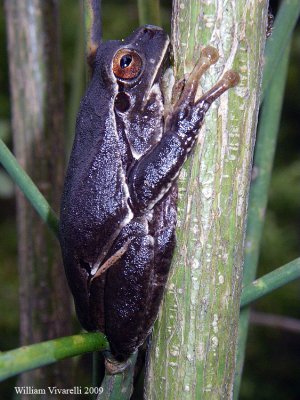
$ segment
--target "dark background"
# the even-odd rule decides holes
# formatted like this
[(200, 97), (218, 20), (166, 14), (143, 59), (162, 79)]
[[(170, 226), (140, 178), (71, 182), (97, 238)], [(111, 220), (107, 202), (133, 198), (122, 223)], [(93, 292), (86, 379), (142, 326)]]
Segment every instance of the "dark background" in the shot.
[[(294, 35), (281, 124), (275, 160), (275, 164), (271, 187), (258, 274), (260, 276), (294, 259), (299, 256), (300, 232), (299, 226), (300, 214), (300, 137), (299, 132), (300, 106), (300, 30), (299, 23)], [(245, 400), (252, 399), (293, 400), (300, 399), (300, 329), (291, 332), (284, 324), (282, 328), (251, 324), (249, 332), (246, 361), (240, 399)], [(6, 174), (0, 167), (0, 285), (1, 291), (0, 324), (0, 350), (4, 351), (18, 347), (18, 296), (17, 243), (15, 216), (14, 187)], [(78, 3), (71, 0), (63, 0), (61, 4), (61, 20), (62, 50), (64, 66), (65, 103), (67, 111), (71, 104), (72, 81), (75, 65), (76, 55), (84, 50), (80, 46), (78, 29), (80, 18)], [(138, 24), (136, 1), (103, 1), (103, 39), (126, 37)], [(254, 307), (255, 312), (288, 316), (296, 319), (300, 325), (300, 301), (299, 280), (284, 287), (256, 303)], [(9, 83), (5, 25), (3, 4), (0, 9), (0, 136), (11, 146)], [(162, 1), (162, 18), (164, 28), (169, 31), (171, 1)], [(11, 398), (15, 379), (11, 379), (0, 385), (0, 398)], [(90, 369), (90, 357), (84, 356), (80, 363), (83, 367), (83, 374)], [(72, 131), (73, 120), (66, 123), (66, 134)], [(271, 1), (273, 12), (277, 11), (277, 1)], [(84, 78), (77, 83), (84, 87)], [(80, 329), (75, 323), (74, 333)], [(72, 139), (67, 137), (65, 142), (70, 143)]]

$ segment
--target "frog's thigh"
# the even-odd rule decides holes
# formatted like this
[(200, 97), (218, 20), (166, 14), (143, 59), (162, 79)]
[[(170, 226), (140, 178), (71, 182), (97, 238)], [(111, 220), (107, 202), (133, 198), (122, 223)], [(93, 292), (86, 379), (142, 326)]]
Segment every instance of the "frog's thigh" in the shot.
[(122, 232), (115, 248), (120, 249), (124, 244), (129, 242), (127, 249), (123, 256), (116, 261), (109, 269), (107, 273), (105, 288), (105, 331), (111, 344), (112, 350), (115, 355), (129, 355), (137, 346), (143, 342), (148, 332), (145, 332), (145, 319), (152, 296), (152, 287), (154, 270), (153, 265), (154, 253), (152, 236), (147, 234), (147, 228), (133, 220), (132, 223), (126, 228), (126, 232)]

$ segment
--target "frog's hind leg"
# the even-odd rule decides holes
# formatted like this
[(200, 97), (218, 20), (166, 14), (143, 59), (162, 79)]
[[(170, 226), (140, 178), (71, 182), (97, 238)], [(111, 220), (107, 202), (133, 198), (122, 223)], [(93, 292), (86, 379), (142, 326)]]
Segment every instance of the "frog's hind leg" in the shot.
[(174, 250), (176, 242), (175, 233), (177, 217), (177, 203), (178, 191), (177, 184), (174, 184), (164, 198), (158, 202), (154, 209), (154, 214), (155, 216), (153, 220), (150, 224), (150, 230), (153, 229), (154, 244), (154, 269), (153, 290), (151, 304), (148, 309), (148, 314), (156, 314), (159, 307), (167, 280)]
[(105, 333), (109, 340), (113, 356), (119, 361), (127, 359), (145, 340), (155, 317), (150, 321), (146, 321), (147, 312), (152, 296), (153, 280), (154, 270), (153, 266), (154, 258), (154, 240), (148, 231), (148, 223), (145, 217), (136, 217), (127, 226), (123, 228), (110, 253), (107, 258), (106, 271), (94, 277), (94, 283), (97, 284), (97, 280), (105, 278), (105, 291), (104, 295), (105, 311)]

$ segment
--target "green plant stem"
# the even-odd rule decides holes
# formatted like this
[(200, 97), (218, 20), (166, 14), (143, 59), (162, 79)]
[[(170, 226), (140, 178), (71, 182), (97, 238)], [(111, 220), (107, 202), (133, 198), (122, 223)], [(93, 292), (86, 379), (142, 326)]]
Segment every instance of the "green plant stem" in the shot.
[(23, 372), (54, 363), (61, 360), (88, 352), (104, 350), (108, 348), (108, 343), (103, 334), (99, 333), (85, 333), (82, 334), (60, 338), (23, 347), (6, 352), (0, 354), (0, 381)]
[(0, 139), (0, 161), (12, 179), (22, 191), (28, 200), (35, 209), (42, 219), (42, 220), (48, 224), (49, 228), (53, 231), (56, 236), (58, 235), (58, 219), (55, 213), (37, 187), (31, 179), (20, 165), (14, 156), (3, 141)]
[(173, 14), (172, 37), (175, 78), (178, 82), (192, 70), (202, 48), (208, 45), (216, 47), (222, 56), (218, 63), (201, 78), (201, 88), (205, 93), (217, 80), (220, 73), (230, 68), (238, 70), (241, 76), (240, 84), (215, 103), (205, 117), (205, 123), (200, 132), (199, 143), (192, 156), (186, 163), (178, 181), (179, 191), (177, 237), (177, 245), (160, 315), (155, 326), (146, 376), (146, 396), (149, 400), (161, 398), (180, 399), (231, 399), (235, 367), (237, 332), (244, 247), (244, 237), (253, 145), (255, 138), (259, 101), (259, 94), (262, 72), (267, 2), (251, 1), (246, 8), (244, 1), (227, 1), (225, 8), (223, 0), (211, 2), (179, 0), (173, 2)]
[(86, 44), (85, 46), (88, 57), (93, 54), (101, 42), (102, 36), (101, 11), (101, 0), (83, 0), (84, 8), (85, 32)]
[(128, 365), (126, 369), (122, 372), (116, 375), (112, 375), (105, 373), (105, 376), (101, 385), (103, 389), (103, 393), (97, 397), (97, 399), (106, 400), (129, 400), (132, 394), (133, 387), (133, 383), (134, 369), (137, 357), (138, 352), (135, 352), (128, 361)]
[(256, 280), (250, 284), (244, 287), (242, 294), (241, 301), (241, 307), (246, 307), (251, 303), (281, 287), (299, 278), (300, 276), (300, 258), (297, 258), (289, 263), (271, 272)]
[[(261, 112), (256, 145), (253, 171), (256, 176), (251, 185), (249, 202), (247, 232), (246, 238), (244, 268), (243, 275), (243, 287), (247, 286), (255, 279), (258, 261), (261, 240), (264, 222), (268, 196), (268, 192), (271, 176), (278, 132), (286, 78), (289, 53), (289, 48), (288, 46), (275, 71), (273, 71), (273, 79), (269, 88), (267, 91)], [(249, 319), (249, 308), (245, 308), (240, 312), (239, 327), (239, 333), (237, 363), (235, 376), (234, 399), (238, 399), (241, 378), (244, 361)]]
[(93, 352), (92, 374), (92, 383), (94, 387), (99, 387), (101, 386), (101, 382), (103, 378), (104, 374), (104, 372), (101, 374), (102, 371), (104, 371), (104, 365), (103, 360), (104, 362), (104, 357), (102, 353), (100, 351), (97, 351)]
[(274, 71), (284, 56), (284, 53), (289, 44), (292, 33), (300, 14), (300, 0), (283, 0), (276, 17), (271, 37), (267, 40), (265, 52), (265, 62), (262, 89), (263, 97), (274, 75)]
[(160, 13), (159, 0), (138, 0), (138, 4), (139, 22), (140, 25), (151, 24), (157, 25), (159, 26), (161, 22), (160, 17)]
[(84, 54), (84, 41), (83, 18), (81, 14), (80, 23), (78, 29), (77, 35), (76, 46), (74, 57), (74, 66), (72, 72), (71, 85), (71, 89), (68, 101), (67, 125), (66, 150), (67, 157), (68, 159), (71, 150), (74, 137), (75, 128), (76, 124), (76, 117), (78, 110), (81, 97), (82, 97), (84, 84), (85, 59)]

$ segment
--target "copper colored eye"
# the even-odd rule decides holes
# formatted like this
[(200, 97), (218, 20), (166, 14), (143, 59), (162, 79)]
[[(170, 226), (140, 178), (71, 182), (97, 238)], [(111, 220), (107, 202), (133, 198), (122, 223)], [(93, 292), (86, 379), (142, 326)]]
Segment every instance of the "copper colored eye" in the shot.
[(139, 74), (141, 70), (142, 66), (142, 60), (140, 56), (135, 52), (131, 50), (127, 49), (120, 49), (115, 55), (113, 59), (113, 72), (116, 77), (122, 79), (131, 79), (136, 78)]

